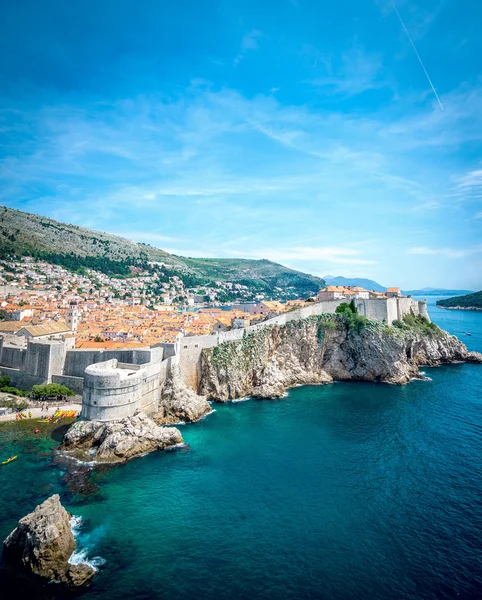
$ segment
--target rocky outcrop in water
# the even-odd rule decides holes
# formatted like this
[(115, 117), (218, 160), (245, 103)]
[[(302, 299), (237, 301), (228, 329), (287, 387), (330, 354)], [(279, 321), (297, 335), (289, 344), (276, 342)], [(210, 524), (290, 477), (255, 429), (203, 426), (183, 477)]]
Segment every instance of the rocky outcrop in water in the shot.
[(87, 564), (70, 564), (69, 560), (77, 546), (70, 525), (71, 516), (60, 503), (59, 495), (54, 495), (35, 508), (35, 510), (20, 520), (16, 529), (8, 536), (3, 545), (3, 562), (5, 567), (16, 576), (22, 576), (48, 582), (57, 582), (72, 587), (81, 586), (91, 579), (95, 573), (95, 569)]
[(432, 366), (459, 361), (482, 362), (482, 354), (468, 352), (466, 346), (455, 337), (431, 324), (421, 322), (412, 327), (388, 327), (382, 323), (364, 320), (349, 324), (343, 315), (322, 315), (298, 321), (293, 321), (281, 326), (276, 325), (262, 329), (237, 341), (226, 342), (217, 347), (203, 350), (201, 357), (200, 393), (204, 394), (210, 399), (221, 401), (247, 396), (267, 398), (279, 397), (284, 394), (287, 388), (299, 384), (314, 384), (334, 381), (377, 381), (402, 384), (413, 378), (422, 378), (419, 371), (419, 365)]
[(79, 421), (73, 424), (65, 435), (61, 449), (69, 451), (74, 450), (80, 451), (80, 455), (84, 458), (101, 462), (123, 462), (132, 458), (157, 450), (162, 450), (183, 443), (183, 439), (178, 429), (174, 428), (160, 427), (142, 412), (115, 422), (87, 421)]
[(179, 366), (174, 365), (171, 370), (164, 384), (161, 394), (161, 399), (159, 405), (159, 412), (153, 417), (156, 422), (162, 424), (169, 424), (181, 422), (192, 422), (198, 420), (207, 414), (212, 410), (205, 397), (197, 394), (186, 386), (181, 378)]

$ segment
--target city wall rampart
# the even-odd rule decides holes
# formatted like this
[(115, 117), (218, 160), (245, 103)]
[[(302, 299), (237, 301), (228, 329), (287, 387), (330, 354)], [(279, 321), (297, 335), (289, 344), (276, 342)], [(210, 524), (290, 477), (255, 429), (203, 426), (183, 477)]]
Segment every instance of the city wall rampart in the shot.
[[(113, 420), (132, 415), (140, 409), (148, 413), (156, 412), (159, 401), (162, 386), (173, 364), (179, 365), (182, 378), (187, 387), (197, 390), (199, 382), (199, 364), (202, 351), (228, 341), (238, 340), (261, 329), (275, 325), (282, 326), (289, 322), (323, 314), (333, 314), (344, 299), (316, 303), (288, 312), (252, 326), (204, 336), (185, 336), (178, 339), (176, 343), (162, 343), (151, 348), (124, 350), (72, 350), (67, 348), (67, 343), (60, 341), (29, 341), (25, 349), (5, 345), (0, 336), (0, 372), (11, 377), (13, 386), (28, 390), (35, 384), (55, 382), (66, 386), (83, 395), (83, 405), (82, 416), (87, 419)], [(355, 300), (356, 306), (360, 314), (389, 324), (409, 313), (429, 318), (425, 301), (416, 301), (409, 298), (391, 298), (383, 299)]]

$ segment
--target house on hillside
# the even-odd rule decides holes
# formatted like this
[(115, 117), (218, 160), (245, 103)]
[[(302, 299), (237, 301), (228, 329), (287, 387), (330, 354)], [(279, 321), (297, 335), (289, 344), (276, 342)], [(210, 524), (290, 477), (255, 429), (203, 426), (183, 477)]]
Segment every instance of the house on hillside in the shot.
[(232, 325), (231, 320), (230, 318), (221, 317), (216, 320), (216, 321), (212, 329), (212, 333), (216, 333), (228, 331), (232, 329)]
[(321, 302), (322, 301), (338, 300), (343, 299), (347, 296), (345, 294), (346, 288), (343, 286), (327, 286), (319, 291), (317, 295), (317, 300)]
[(387, 288), (386, 296), (390, 298), (394, 298), (401, 297), (402, 295), (399, 288), (395, 287), (389, 287), (391, 288)]
[(249, 317), (238, 317), (233, 319), (232, 323), (233, 329), (247, 328), (251, 325), (251, 321), (250, 321)]
[(327, 286), (319, 291), (317, 297), (318, 301), (344, 300), (350, 301), (356, 299), (369, 299), (370, 295), (370, 291), (358, 286)]
[(23, 324), (19, 321), (0, 321), (0, 334), (17, 334), (17, 332), (26, 324)]
[(72, 332), (66, 324), (61, 322), (54, 322), (41, 325), (26, 325), (21, 327), (16, 333), (17, 336), (22, 336), (28, 339), (40, 339), (44, 338), (53, 339), (59, 339), (68, 334), (72, 334)]
[(261, 316), (268, 318), (274, 317), (283, 312), (285, 309), (284, 305), (277, 301), (264, 301), (255, 306), (251, 314)]

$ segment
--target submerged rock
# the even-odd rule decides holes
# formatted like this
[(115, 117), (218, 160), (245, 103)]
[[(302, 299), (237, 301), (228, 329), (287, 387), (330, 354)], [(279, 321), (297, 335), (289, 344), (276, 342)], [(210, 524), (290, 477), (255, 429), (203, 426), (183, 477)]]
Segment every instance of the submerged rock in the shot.
[(156, 422), (162, 424), (177, 423), (181, 421), (188, 422), (196, 421), (212, 411), (211, 407), (204, 396), (200, 396), (186, 386), (182, 380), (179, 367), (175, 364), (172, 368), (164, 384), (161, 394), (161, 399), (159, 405), (159, 412), (153, 417)]
[(85, 459), (106, 462), (123, 462), (129, 459), (157, 450), (162, 450), (178, 444), (182, 444), (183, 440), (179, 430), (175, 428), (160, 427), (142, 412), (136, 415), (112, 422), (90, 421), (79, 421), (73, 424), (64, 437), (61, 450), (72, 450), (79, 449)]
[(302, 320), (290, 322), (283, 326), (275, 325), (262, 329), (239, 340), (226, 342), (217, 347), (204, 349), (201, 356), (200, 366), (201, 374), (199, 391), (210, 399), (221, 401), (248, 396), (267, 398), (282, 396), (288, 387), (296, 385), (326, 383), (332, 381), (377, 381), (399, 384), (407, 383), (413, 378), (423, 378), (419, 370), (419, 365), (432, 366), (460, 361), (482, 363), (482, 354), (469, 352), (464, 344), (455, 337), (433, 325), (420, 323), (416, 326), (403, 328), (390, 327), (378, 322), (363, 320), (361, 328), (351, 328), (342, 315), (322, 315)]
[(3, 545), (3, 563), (12, 573), (49, 582), (56, 582), (74, 587), (83, 585), (95, 575), (95, 568), (85, 563), (70, 565), (69, 561), (76, 547), (76, 543), (70, 524), (71, 516), (60, 503), (59, 495), (53, 495), (40, 505), (36, 507), (34, 511), (21, 519), (16, 529), (8, 536)]

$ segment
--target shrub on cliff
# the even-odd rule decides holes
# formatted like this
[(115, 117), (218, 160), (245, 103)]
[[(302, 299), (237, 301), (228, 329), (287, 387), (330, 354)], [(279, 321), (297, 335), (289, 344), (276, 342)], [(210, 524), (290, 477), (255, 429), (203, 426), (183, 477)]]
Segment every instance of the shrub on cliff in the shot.
[(360, 333), (367, 324), (369, 319), (359, 314), (355, 304), (353, 300), (349, 303), (341, 303), (336, 309), (335, 313), (342, 316), (343, 320), (348, 327), (350, 329)]

